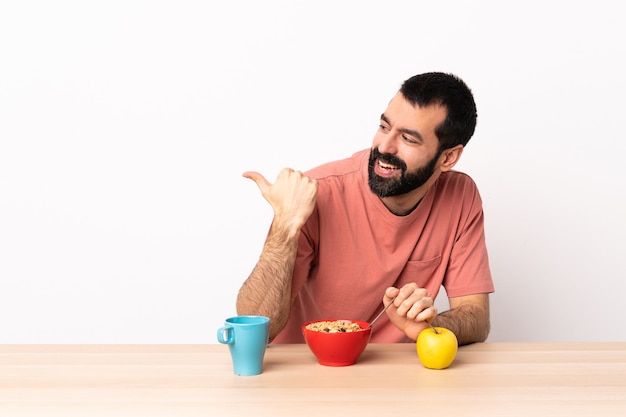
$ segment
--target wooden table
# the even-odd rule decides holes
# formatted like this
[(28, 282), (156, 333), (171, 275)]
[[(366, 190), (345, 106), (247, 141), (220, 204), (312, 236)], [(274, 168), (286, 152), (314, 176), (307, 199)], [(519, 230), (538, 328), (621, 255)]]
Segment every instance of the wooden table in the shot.
[(227, 346), (217, 344), (195, 345), (0, 345), (0, 417), (36, 416), (88, 417), (101, 416), (201, 416), (205, 417), (236, 416), (479, 416), (626, 416), (626, 342), (614, 343), (493, 343), (477, 344), (461, 348), (453, 365), (445, 370), (430, 370), (422, 367), (417, 358), (413, 344), (370, 344), (356, 365), (336, 368), (319, 365), (305, 345), (271, 345), (267, 351), (262, 375), (248, 377), (234, 376)]

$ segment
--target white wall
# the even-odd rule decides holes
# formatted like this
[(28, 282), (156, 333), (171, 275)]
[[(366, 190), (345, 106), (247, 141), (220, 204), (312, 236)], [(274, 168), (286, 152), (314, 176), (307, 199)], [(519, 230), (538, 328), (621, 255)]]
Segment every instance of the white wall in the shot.
[(260, 170), (272, 180), (284, 165), (304, 170), (370, 145), (381, 112), (404, 78), (423, 71), (440, 70), (459, 74), (474, 89), (479, 111), (479, 126), (458, 167), (476, 179), (484, 199), (488, 243), (497, 291), (492, 297), (492, 341), (626, 340), (624, 293), (626, 289), (626, 174), (622, 166), (626, 140), (623, 126), (626, 94), (625, 29), (617, 1), (438, 2), (414, 1), (128, 1), (39, 1), (1, 2), (0, 11), (0, 343), (216, 343), (215, 330), (234, 310), (236, 292), (258, 258), (272, 212), (254, 184), (240, 175), (248, 169)]

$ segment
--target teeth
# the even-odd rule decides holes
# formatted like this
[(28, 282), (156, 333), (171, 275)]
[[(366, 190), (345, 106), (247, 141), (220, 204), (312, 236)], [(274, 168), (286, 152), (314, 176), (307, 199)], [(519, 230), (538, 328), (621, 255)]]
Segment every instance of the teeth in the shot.
[(393, 165), (384, 163), (380, 161), (378, 161), (380, 167), (384, 169), (398, 169)]

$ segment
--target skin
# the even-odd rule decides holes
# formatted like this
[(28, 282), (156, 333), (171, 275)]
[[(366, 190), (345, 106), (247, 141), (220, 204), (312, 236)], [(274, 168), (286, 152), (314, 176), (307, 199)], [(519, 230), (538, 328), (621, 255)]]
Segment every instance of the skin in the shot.
[[(291, 281), (297, 250), (299, 232), (314, 209), (317, 192), (317, 182), (290, 168), (286, 168), (281, 171), (273, 185), (258, 172), (245, 172), (243, 176), (254, 181), (274, 211), (274, 217), (260, 259), (238, 294), (237, 303), (237, 314), (260, 314), (270, 317), (270, 341), (274, 338), (287, 323), (291, 302)], [(380, 198), (385, 206), (393, 213), (400, 216), (411, 212), (442, 173), (451, 170), (462, 155), (463, 145), (443, 150), (438, 157), (439, 142), (434, 130), (446, 117), (446, 108), (439, 105), (432, 105), (424, 107), (412, 106), (399, 92), (391, 101), (381, 117), (380, 126), (373, 139), (372, 148), (377, 147), (382, 154), (393, 154), (405, 162), (409, 171), (425, 166), (432, 158), (438, 158), (433, 174), (422, 186), (402, 195)], [(446, 327), (454, 332), (461, 345), (485, 340), (489, 332), (489, 305), (488, 294), (478, 294), (460, 297), (449, 297), (450, 309), (438, 315), (432, 299), (425, 289), (412, 282), (400, 288), (388, 287), (383, 296), (383, 303), (387, 306), (395, 296), (393, 304), (386, 312), (392, 323), (415, 341), (420, 331), (431, 325)], [(384, 177), (393, 178), (401, 175), (401, 170), (388, 164), (377, 164), (374, 172)]]
[(290, 168), (285, 168), (279, 174), (274, 184), (269, 183), (262, 175), (256, 172), (246, 172), (242, 175), (255, 181), (263, 196), (273, 208), (274, 216), (262, 253), (250, 276), (243, 284), (238, 295), (236, 307), (239, 315), (263, 315), (270, 318), (270, 327), (269, 336), (270, 342), (285, 327), (288, 318), (291, 302), (291, 284), (298, 244), (298, 238), (300, 230), (312, 212), (315, 204), (318, 186), (317, 182)]

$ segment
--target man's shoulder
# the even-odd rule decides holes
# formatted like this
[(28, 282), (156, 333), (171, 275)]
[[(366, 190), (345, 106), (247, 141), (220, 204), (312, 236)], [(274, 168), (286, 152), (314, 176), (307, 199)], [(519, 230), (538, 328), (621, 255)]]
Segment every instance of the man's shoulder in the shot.
[(466, 173), (460, 171), (453, 170), (445, 172), (441, 174), (438, 182), (440, 182), (446, 185), (454, 185), (467, 186), (471, 187), (476, 188), (476, 184), (472, 177)]
[(481, 198), (479, 190), (474, 180), (466, 173), (458, 171), (449, 171), (441, 174), (436, 184), (435, 191), (435, 198), (442, 202), (455, 203), (451, 205), (459, 206), (458, 202), (463, 202), (460, 206), (468, 205), (473, 207), (477, 202), (480, 207)]
[(437, 181), (435, 188), (435, 195), (439, 196), (440, 198), (457, 200), (460, 198), (473, 200), (480, 197), (480, 193), (476, 184), (472, 177), (466, 173), (453, 170), (442, 173)]

